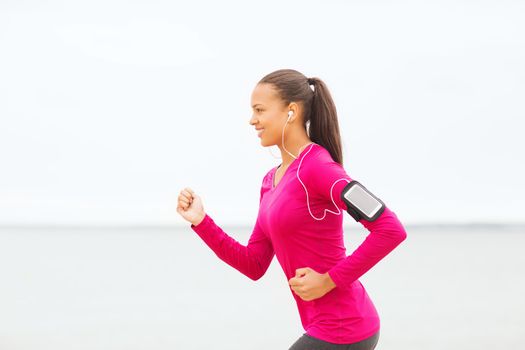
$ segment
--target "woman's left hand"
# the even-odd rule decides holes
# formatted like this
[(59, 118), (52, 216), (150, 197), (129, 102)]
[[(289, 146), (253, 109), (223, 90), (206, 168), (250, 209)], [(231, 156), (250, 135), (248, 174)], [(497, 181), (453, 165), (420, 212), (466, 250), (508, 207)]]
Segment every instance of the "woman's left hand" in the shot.
[(308, 267), (296, 269), (296, 275), (288, 281), (292, 290), (303, 300), (308, 301), (320, 298), (331, 290), (337, 286), (330, 277), (328, 273), (321, 274)]

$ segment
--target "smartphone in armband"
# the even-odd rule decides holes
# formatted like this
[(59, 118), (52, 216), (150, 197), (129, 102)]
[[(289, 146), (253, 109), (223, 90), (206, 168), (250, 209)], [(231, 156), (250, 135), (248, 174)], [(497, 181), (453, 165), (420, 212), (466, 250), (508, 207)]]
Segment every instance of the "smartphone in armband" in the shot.
[(355, 180), (351, 180), (344, 188), (340, 196), (347, 206), (348, 213), (357, 221), (363, 218), (368, 221), (375, 221), (385, 209), (385, 204), (378, 198), (369, 191), (361, 184)]

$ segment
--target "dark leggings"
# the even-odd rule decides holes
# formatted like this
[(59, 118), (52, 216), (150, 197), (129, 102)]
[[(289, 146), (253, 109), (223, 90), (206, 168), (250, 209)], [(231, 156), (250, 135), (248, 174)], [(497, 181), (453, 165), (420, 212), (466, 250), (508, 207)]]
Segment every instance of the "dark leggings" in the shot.
[(349, 344), (338, 344), (324, 341), (320, 339), (311, 336), (305, 333), (287, 350), (371, 350), (375, 349), (379, 339), (380, 330), (373, 335), (361, 341)]

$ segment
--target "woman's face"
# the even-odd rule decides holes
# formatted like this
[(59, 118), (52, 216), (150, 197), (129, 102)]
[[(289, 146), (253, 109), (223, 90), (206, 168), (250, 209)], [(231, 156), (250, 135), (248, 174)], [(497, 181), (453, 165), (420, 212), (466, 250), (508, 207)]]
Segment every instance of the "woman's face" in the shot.
[(261, 138), (261, 144), (264, 146), (276, 145), (281, 143), (283, 128), (288, 117), (288, 109), (279, 98), (276, 91), (271, 84), (261, 83), (263, 84), (257, 84), (252, 93), (251, 99), (251, 103), (253, 114), (250, 120), (250, 124), (256, 128), (257, 136)]

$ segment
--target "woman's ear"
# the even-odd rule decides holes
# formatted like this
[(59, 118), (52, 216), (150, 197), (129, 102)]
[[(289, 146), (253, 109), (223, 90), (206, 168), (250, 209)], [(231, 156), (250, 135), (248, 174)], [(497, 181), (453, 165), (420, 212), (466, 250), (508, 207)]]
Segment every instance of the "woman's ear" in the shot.
[(288, 109), (288, 120), (286, 121), (292, 122), (297, 118), (298, 112), (298, 105), (294, 102), (293, 102), (289, 104)]

